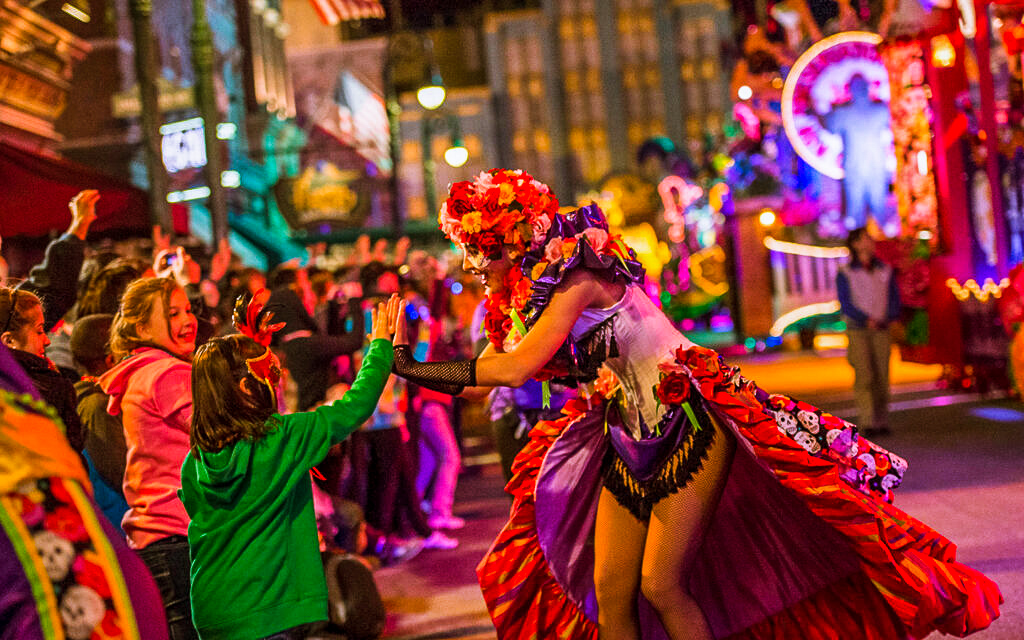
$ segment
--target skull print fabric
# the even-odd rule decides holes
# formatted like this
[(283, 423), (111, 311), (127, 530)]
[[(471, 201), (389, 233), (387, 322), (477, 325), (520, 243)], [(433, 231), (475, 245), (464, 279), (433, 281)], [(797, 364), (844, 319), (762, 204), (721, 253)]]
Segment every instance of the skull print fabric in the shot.
[(24, 482), (12, 496), (5, 499), (5, 507), (9, 507), (5, 518), (19, 518), (18, 527), (27, 532), (26, 547), (33, 547), (44, 574), (36, 576), (39, 581), (48, 580), (57, 604), (57, 618), (67, 640), (103, 640), (124, 637), (108, 579), (107, 561), (90, 534), (83, 517), (63, 480), (58, 477)]
[(766, 407), (774, 418), (779, 431), (790, 437), (809, 453), (838, 462), (845, 469), (841, 477), (864, 494), (874, 494), (892, 504), (893, 490), (901, 484), (907, 468), (907, 461), (859, 435), (856, 426), (810, 405), (781, 394), (774, 394), (768, 397)]

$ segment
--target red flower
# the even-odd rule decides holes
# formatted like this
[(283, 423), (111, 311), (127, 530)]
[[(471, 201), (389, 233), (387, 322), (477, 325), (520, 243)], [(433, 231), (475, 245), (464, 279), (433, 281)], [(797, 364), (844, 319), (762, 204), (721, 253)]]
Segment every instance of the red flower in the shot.
[(691, 384), (689, 378), (683, 374), (679, 373), (672, 373), (667, 375), (662, 379), (657, 388), (657, 396), (660, 403), (664, 405), (678, 405), (684, 403), (689, 397)]
[(125, 637), (121, 627), (121, 623), (119, 615), (114, 610), (108, 609), (103, 619), (90, 636), (90, 640), (120, 640)]
[(479, 234), (472, 243), (486, 256), (493, 256), (499, 254), (502, 249), (502, 243), (500, 239), (491, 234)]
[(111, 590), (101, 565), (93, 561), (100, 559), (93, 553), (87, 551), (76, 558), (72, 568), (73, 570), (76, 582), (92, 589), (104, 599), (111, 597)]
[(61, 505), (51, 512), (47, 514), (44, 520), (44, 528), (69, 541), (78, 542), (88, 539), (88, 535), (81, 516), (76, 509), (65, 505)]

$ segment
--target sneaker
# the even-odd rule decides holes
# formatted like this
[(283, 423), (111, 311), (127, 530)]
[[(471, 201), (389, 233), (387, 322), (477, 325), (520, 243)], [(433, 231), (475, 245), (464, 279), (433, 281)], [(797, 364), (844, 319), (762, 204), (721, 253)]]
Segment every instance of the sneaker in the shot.
[(453, 515), (444, 515), (439, 514), (431, 516), (428, 520), (429, 526), (433, 529), (455, 530), (463, 528), (466, 524), (465, 520)]
[(392, 566), (409, 560), (416, 556), (426, 547), (424, 539), (416, 537), (408, 540), (394, 539), (385, 547), (385, 553), (381, 559), (383, 564), (387, 566)]
[(427, 549), (448, 550), (455, 549), (459, 543), (457, 539), (450, 537), (438, 530), (433, 532), (430, 536), (423, 541), (423, 548)]

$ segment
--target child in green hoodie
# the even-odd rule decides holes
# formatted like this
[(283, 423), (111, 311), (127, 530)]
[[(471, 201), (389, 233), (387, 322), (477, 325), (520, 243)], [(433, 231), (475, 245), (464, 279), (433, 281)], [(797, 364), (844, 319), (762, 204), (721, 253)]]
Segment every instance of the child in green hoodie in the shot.
[(191, 520), (187, 533), (191, 551), (192, 618), (202, 640), (225, 638), (301, 638), (316, 623), (327, 620), (327, 590), (319, 550), (309, 469), (323, 460), (331, 446), (345, 439), (371, 416), (391, 369), (393, 332), (400, 304), (396, 296), (374, 310), (370, 346), (354, 383), (342, 399), (312, 411), (288, 415), (275, 413), (279, 365), (267, 346), (270, 333), (265, 322), (256, 330), (259, 308), (250, 310), (248, 323), (235, 321), (243, 334), (212, 339), (197, 351), (192, 365), (193, 413), (191, 428), (191, 450), (183, 463), (180, 496)]

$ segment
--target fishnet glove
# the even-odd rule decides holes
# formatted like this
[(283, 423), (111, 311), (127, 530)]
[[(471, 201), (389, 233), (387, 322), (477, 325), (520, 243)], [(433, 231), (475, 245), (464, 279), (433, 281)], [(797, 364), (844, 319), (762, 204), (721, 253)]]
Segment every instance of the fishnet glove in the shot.
[(476, 386), (476, 359), (460, 361), (416, 362), (409, 345), (395, 345), (392, 372), (422, 387), (450, 395), (456, 395), (462, 392), (465, 387)]

